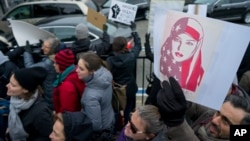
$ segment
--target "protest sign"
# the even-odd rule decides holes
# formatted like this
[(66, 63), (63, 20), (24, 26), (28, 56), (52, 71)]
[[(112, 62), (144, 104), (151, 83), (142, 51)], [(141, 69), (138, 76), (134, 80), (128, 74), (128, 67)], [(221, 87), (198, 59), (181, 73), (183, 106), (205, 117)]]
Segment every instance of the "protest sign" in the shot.
[(111, 20), (123, 23), (129, 25), (132, 23), (130, 22), (135, 20), (135, 18), (137, 10), (137, 6), (135, 5), (130, 4), (122, 2), (116, 0), (112, 0), (110, 8), (110, 10), (108, 18)]
[(235, 75), (250, 40), (248, 36), (250, 33), (250, 28), (246, 26), (231, 23), (223, 21), (185, 13), (176, 11), (156, 9), (155, 14), (153, 35), (154, 43), (154, 71), (156, 75), (161, 81), (168, 80), (168, 77), (173, 76), (180, 84), (183, 90), (187, 100), (218, 110), (223, 102), (226, 95), (235, 77)]
[(47, 31), (46, 31), (26, 22), (17, 20), (10, 20), (11, 28), (12, 28), (13, 34), (17, 42), (18, 46), (25, 46), (26, 44), (27, 39), (31, 45), (32, 44), (39, 43), (39, 40), (43, 40), (48, 38), (51, 37), (55, 37), (55, 35)]
[(103, 25), (106, 24), (106, 18), (103, 14), (102, 16), (99, 12), (97, 12), (94, 10), (90, 8), (88, 8), (88, 10), (87, 21), (91, 23), (100, 29), (103, 30)]

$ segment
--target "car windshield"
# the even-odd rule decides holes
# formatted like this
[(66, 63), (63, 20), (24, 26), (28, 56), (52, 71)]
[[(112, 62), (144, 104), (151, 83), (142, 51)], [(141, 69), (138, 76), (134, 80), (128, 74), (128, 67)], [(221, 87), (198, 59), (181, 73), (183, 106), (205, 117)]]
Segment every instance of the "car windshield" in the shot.
[(217, 0), (195, 0), (194, 3), (197, 4), (210, 4), (216, 1)]

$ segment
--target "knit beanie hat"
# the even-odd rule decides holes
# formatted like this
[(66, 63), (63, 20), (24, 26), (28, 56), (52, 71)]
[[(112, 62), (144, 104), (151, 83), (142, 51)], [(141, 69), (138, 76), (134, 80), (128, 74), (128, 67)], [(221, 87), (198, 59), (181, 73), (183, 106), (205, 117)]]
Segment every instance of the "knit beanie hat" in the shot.
[(55, 57), (55, 61), (58, 65), (61, 72), (62, 72), (67, 68), (73, 64), (74, 64), (75, 60), (75, 56), (71, 50), (69, 49), (66, 49), (62, 50), (57, 53), (56, 53)]
[(47, 75), (47, 70), (45, 68), (39, 67), (34, 67), (30, 68), (24, 68), (17, 70), (14, 72), (14, 76), (15, 78), (22, 87), (26, 89), (30, 92), (31, 92), (37, 89), (38, 85), (41, 85), (46, 77)]
[(75, 30), (75, 34), (78, 40), (79, 39), (83, 39), (88, 38), (89, 34), (89, 32), (88, 27), (81, 23), (77, 25)]

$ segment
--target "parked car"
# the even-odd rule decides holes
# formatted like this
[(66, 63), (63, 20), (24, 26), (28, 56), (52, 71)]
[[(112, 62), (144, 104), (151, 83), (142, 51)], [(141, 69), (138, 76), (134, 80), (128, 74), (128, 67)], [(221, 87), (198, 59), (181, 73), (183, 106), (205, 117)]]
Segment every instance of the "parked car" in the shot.
[[(40, 1), (28, 2), (22, 3), (14, 7), (9, 11), (5, 13), (3, 17), (1, 17), (0, 26), (0, 34), (8, 33), (10, 29), (7, 28), (9, 24), (7, 19), (22, 20), (31, 24), (35, 23), (40, 20), (47, 17), (59, 15), (67, 15), (78, 14), (87, 15), (88, 7), (92, 1), (87, 0), (83, 1), (66, 1), (60, 0), (56, 1), (50, 0), (42, 0), (44, 1)], [(100, 9), (96, 7), (96, 9), (95, 9), (92, 4), (91, 8), (95, 10), (99, 10)]]
[[(69, 47), (71, 47), (72, 43), (76, 40), (75, 35), (75, 28), (79, 23), (83, 23), (88, 26), (89, 32), (89, 36), (91, 40), (92, 44), (99, 43), (101, 42), (102, 34), (103, 36), (103, 31), (87, 21), (87, 17), (82, 15), (68, 15), (66, 16), (55, 16), (51, 17), (41, 20), (35, 24), (35, 25), (44, 30), (51, 32)], [(127, 38), (129, 41), (131, 38), (131, 32), (132, 32), (129, 26), (113, 22), (108, 20), (106, 24), (107, 24), (108, 30), (107, 28), (107, 32), (110, 36), (110, 43), (112, 43), (114, 38), (118, 36), (123, 36)]]
[[(137, 5), (138, 7), (136, 15), (136, 20), (143, 19), (144, 19), (148, 20), (149, 16), (149, 10), (150, 4), (150, 0), (118, 0), (120, 1), (128, 3), (128, 4)], [(102, 4), (101, 5), (101, 13), (102, 13), (106, 16), (108, 17), (111, 4), (112, 0), (107, 0)]]
[[(250, 23), (250, 1), (248, 0), (194, 0), (193, 4), (205, 4), (208, 6), (207, 9), (207, 16), (213, 18), (224, 20), (228, 21), (241, 20), (245, 23)], [(184, 7), (184, 12), (187, 11), (187, 6)]]

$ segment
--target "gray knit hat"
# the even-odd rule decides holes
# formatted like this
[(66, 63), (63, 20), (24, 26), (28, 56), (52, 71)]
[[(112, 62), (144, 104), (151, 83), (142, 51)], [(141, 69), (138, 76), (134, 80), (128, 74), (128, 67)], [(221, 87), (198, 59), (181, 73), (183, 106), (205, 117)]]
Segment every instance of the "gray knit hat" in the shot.
[(83, 39), (88, 38), (89, 34), (89, 32), (88, 27), (81, 23), (77, 25), (75, 30), (75, 34), (78, 40), (79, 39)]

